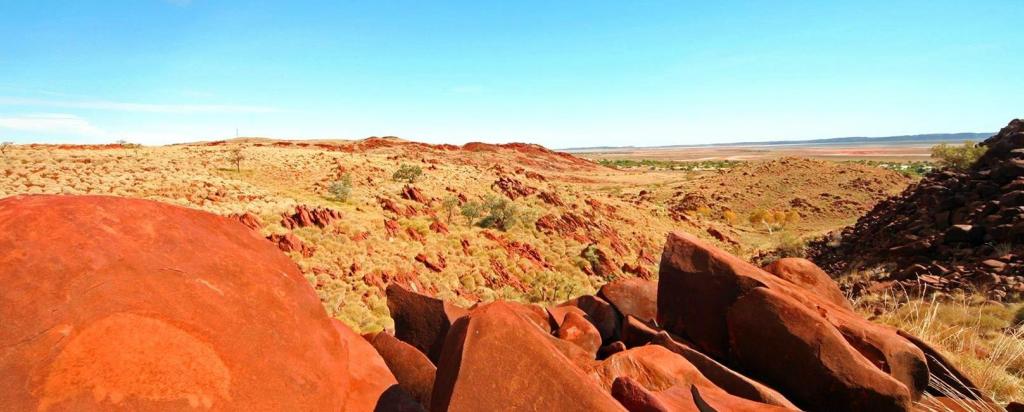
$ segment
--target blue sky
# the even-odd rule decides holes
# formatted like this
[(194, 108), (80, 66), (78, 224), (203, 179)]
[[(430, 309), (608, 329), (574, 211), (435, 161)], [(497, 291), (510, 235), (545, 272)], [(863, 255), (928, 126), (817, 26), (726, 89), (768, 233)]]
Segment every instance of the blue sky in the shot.
[(695, 2), (679, 1), (380, 1), (242, 2), (219, 0), (0, 1), (0, 140), (55, 142), (102, 142), (123, 139), (151, 144), (232, 137), (238, 127), (242, 135), (290, 138), (355, 138), (390, 135), (437, 143), (526, 141), (554, 147), (689, 144), (738, 141), (997, 130), (1013, 117), (1024, 117), (1024, 23), (1024, 1), (866, 1), (850, 2), (738, 1)]

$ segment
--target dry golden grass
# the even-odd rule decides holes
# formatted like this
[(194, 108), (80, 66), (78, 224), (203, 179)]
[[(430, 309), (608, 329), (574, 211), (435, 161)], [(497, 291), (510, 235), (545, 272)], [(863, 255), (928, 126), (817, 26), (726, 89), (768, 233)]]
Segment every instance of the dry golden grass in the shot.
[(934, 346), (950, 359), (982, 389), (1000, 403), (1024, 400), (1024, 325), (1014, 325), (1014, 315), (1023, 308), (1024, 304), (1006, 304), (986, 300), (982, 297), (965, 295), (925, 298), (911, 297), (901, 291), (887, 294), (870, 295), (854, 300), (858, 309), (875, 321), (893, 326), (915, 335)]
[[(740, 255), (749, 255), (760, 247), (772, 247), (779, 237), (746, 226), (747, 203), (737, 203), (731, 208), (740, 215), (731, 222), (716, 207), (683, 219), (672, 210), (680, 188), (717, 176), (717, 172), (652, 172), (620, 171), (525, 147), (432, 147), (386, 139), (318, 147), (314, 145), (279, 147), (273, 141), (248, 139), (217, 145), (184, 145), (130, 149), (59, 148), (54, 146), (15, 146), (0, 161), (0, 196), (37, 193), (98, 194), (145, 198), (197, 208), (224, 215), (252, 212), (263, 220), (263, 235), (288, 232), (279, 222), (297, 206), (327, 207), (343, 212), (344, 218), (325, 228), (297, 228), (293, 234), (317, 250), (311, 257), (290, 254), (318, 291), (327, 311), (363, 333), (392, 326), (381, 287), (393, 281), (462, 304), (499, 298), (550, 304), (594, 291), (611, 278), (635, 275), (624, 271), (624, 266), (656, 276), (658, 259), (666, 232), (680, 228), (711, 239), (705, 229), (714, 226), (736, 236), (737, 243), (712, 241)], [(456, 210), (450, 220), (443, 206), (443, 199), (461, 194), (468, 202), (505, 195), (492, 184), (501, 177), (512, 178), (538, 192), (509, 201), (528, 218), (504, 231), (471, 226)], [(413, 185), (429, 199), (425, 205), (399, 196), (406, 183), (392, 180), (393, 175), (403, 164), (421, 168), (423, 173)], [(544, 216), (574, 216), (588, 226), (565, 233), (540, 229), (533, 221)], [(609, 258), (611, 273), (595, 274), (582, 254), (592, 244)], [(346, 201), (335, 201), (327, 189), (346, 174), (352, 180), (351, 193)], [(412, 206), (418, 212), (407, 216), (382, 210), (378, 198), (390, 199), (401, 209)], [(422, 253), (432, 260), (444, 257), (446, 267), (437, 273), (413, 258)], [(436, 233), (428, 228), (435, 218), (447, 224), (449, 233)], [(515, 250), (516, 246), (537, 251), (541, 265)], [(394, 220), (400, 228), (393, 237), (385, 231), (385, 220)], [(555, 194), (563, 204), (554, 204), (539, 197), (540, 192)], [(786, 228), (787, 235), (802, 236), (805, 227)], [(244, 156), (237, 171), (233, 160), (238, 148)], [(832, 219), (828, 230), (849, 222)], [(762, 176), (748, 176), (742, 181), (748, 184)], [(828, 190), (815, 181), (813, 190)]]

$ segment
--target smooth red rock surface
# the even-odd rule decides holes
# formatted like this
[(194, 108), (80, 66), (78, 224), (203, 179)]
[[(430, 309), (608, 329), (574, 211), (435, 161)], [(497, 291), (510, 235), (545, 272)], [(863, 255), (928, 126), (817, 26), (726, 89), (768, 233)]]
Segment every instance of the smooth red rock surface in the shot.
[(667, 332), (661, 331), (652, 339), (651, 344), (659, 345), (683, 357), (692, 364), (710, 381), (730, 394), (757, 402), (774, 405), (791, 409), (799, 409), (782, 394), (771, 388), (730, 369), (687, 345), (674, 339)]
[(597, 294), (613, 305), (623, 317), (631, 316), (650, 323), (656, 319), (657, 311), (657, 282), (636, 278), (626, 278), (617, 280), (602, 286)]
[(369, 342), (338, 320), (333, 318), (332, 322), (341, 340), (345, 342), (349, 352), (348, 358), (350, 359), (348, 394), (345, 410), (351, 412), (366, 411), (375, 409), (382, 396), (390, 387), (399, 384), (383, 359)]
[(435, 365), (421, 352), (412, 346), (386, 333), (381, 332), (374, 335), (369, 340), (385, 362), (397, 380), (399, 385), (412, 395), (415, 400), (426, 408), (430, 406), (430, 396), (433, 388), (436, 371)]
[(573, 312), (569, 312), (564, 318), (564, 320), (557, 331), (557, 336), (561, 339), (574, 344), (578, 346), (590, 355), (591, 359), (595, 358), (598, 351), (601, 345), (601, 338), (600, 334), (594, 326), (580, 314)]
[(756, 288), (737, 300), (727, 314), (734, 358), (746, 370), (789, 395), (792, 400), (811, 410), (848, 411), (905, 411), (911, 406), (910, 393), (904, 385), (875, 366), (853, 348), (835, 328), (828, 327), (823, 318), (785, 295), (770, 288)]
[(450, 330), (438, 368), (430, 410), (475, 411), (518, 410), (559, 411), (619, 411), (624, 410), (611, 396), (592, 380), (555, 346), (558, 339), (542, 332), (521, 310), (506, 302), (496, 302), (476, 307), (468, 316), (459, 319)]
[(662, 257), (659, 291), (659, 316), (666, 330), (691, 339), (702, 353), (731, 364), (736, 358), (730, 355), (731, 345), (730, 327), (723, 321), (731, 306), (745, 294), (758, 288), (768, 288), (796, 302), (805, 309), (819, 316), (814, 321), (824, 321), (814, 327), (833, 330), (826, 333), (838, 333), (850, 349), (859, 353), (863, 359), (891, 376), (906, 386), (910, 398), (915, 400), (920, 397), (928, 383), (927, 363), (921, 349), (899, 335), (895, 329), (869, 322), (859, 315), (820, 297), (789, 281), (768, 273), (688, 234), (673, 231), (669, 236)]
[(391, 284), (386, 288), (387, 302), (391, 315), (395, 323), (395, 337), (415, 347), (436, 363), (439, 358), (444, 341), (452, 322), (466, 313), (466, 310), (434, 298), (410, 291), (396, 284)]
[(0, 200), (0, 344), (0, 409), (11, 410), (340, 410), (346, 405), (349, 369), (348, 351), (309, 284), (292, 261), (273, 245), (236, 220), (199, 211), (150, 201), (98, 196), (15, 196)]
[(779, 277), (816, 294), (820, 297), (848, 310), (853, 310), (852, 306), (835, 282), (821, 269), (809, 260), (801, 258), (782, 258), (765, 266), (763, 270)]

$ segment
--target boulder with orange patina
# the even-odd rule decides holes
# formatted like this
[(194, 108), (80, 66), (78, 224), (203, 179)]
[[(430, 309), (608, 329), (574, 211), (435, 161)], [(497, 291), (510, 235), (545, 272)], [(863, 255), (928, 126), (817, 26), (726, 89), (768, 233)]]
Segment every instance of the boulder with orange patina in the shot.
[(6, 410), (185, 410), (193, 408), (223, 410), (344, 410), (349, 386), (349, 350), (338, 335), (313, 289), (292, 261), (254, 231), (234, 219), (153, 201), (97, 196), (17, 196), (0, 199), (0, 320), (0, 404)]

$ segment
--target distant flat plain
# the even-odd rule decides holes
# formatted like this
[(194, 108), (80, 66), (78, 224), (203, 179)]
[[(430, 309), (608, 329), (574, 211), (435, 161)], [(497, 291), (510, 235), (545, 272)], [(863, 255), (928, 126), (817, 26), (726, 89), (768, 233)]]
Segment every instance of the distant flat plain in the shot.
[(901, 161), (925, 161), (930, 159), (930, 149), (935, 143), (893, 143), (875, 144), (837, 144), (747, 145), (713, 146), (605, 148), (585, 149), (570, 149), (565, 151), (587, 158), (595, 160), (607, 159), (696, 161), (709, 160), (765, 160), (792, 156), (826, 160), (846, 161), (852, 160)]

